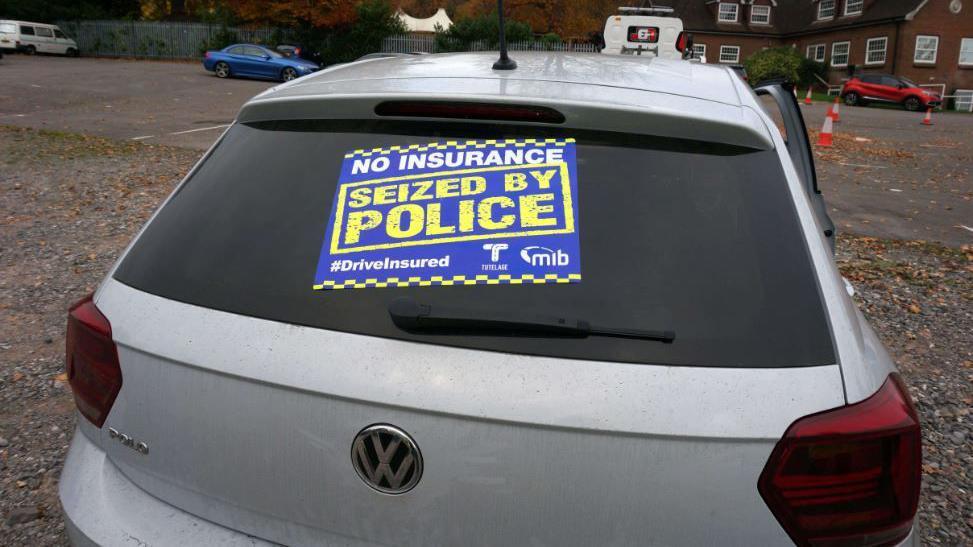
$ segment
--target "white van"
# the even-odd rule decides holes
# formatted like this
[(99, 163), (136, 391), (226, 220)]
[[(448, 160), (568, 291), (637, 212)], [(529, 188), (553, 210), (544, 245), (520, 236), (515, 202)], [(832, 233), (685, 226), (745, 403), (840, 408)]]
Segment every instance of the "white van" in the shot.
[(673, 16), (673, 8), (660, 6), (650, 8), (618, 7), (619, 14), (610, 16), (606, 22), (604, 32), (605, 48), (600, 53), (618, 55), (643, 55), (668, 59), (681, 59), (685, 57), (683, 53), (687, 43), (681, 43), (688, 39), (688, 35), (683, 32), (683, 20)]
[(71, 56), (77, 56), (79, 52), (76, 42), (67, 36), (56, 25), (8, 20), (0, 20), (0, 49), (20, 51), (29, 54), (41, 53), (60, 54)]

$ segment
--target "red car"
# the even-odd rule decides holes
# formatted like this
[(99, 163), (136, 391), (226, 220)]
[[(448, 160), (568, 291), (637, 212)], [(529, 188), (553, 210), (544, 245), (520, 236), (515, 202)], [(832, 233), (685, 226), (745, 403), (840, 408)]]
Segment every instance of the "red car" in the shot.
[(859, 105), (864, 106), (870, 102), (879, 102), (901, 104), (906, 110), (913, 111), (939, 106), (942, 100), (939, 94), (920, 87), (909, 79), (885, 74), (860, 74), (853, 77), (843, 85), (841, 95), (846, 105), (852, 106)]

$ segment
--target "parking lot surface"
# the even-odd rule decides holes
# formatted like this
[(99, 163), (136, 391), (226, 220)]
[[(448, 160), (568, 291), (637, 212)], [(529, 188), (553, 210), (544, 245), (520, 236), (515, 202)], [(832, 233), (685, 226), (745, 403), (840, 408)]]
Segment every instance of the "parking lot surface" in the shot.
[(227, 124), (231, 123), (240, 107), (247, 99), (276, 83), (268, 81), (233, 79), (221, 80), (203, 69), (201, 63), (141, 61), (20, 55), (10, 54), (0, 60), (0, 76), (5, 84), (0, 89), (0, 125), (13, 125), (103, 136), (122, 140), (135, 139), (201, 150), (207, 149)]
[[(834, 124), (835, 145), (831, 149), (815, 147), (818, 181), (838, 230), (893, 239), (935, 241), (956, 247), (973, 242), (973, 115), (953, 112), (933, 113), (933, 126), (920, 125), (924, 114), (893, 108), (840, 106), (840, 123)], [(809, 131), (816, 138), (829, 104), (818, 103), (802, 108)]]

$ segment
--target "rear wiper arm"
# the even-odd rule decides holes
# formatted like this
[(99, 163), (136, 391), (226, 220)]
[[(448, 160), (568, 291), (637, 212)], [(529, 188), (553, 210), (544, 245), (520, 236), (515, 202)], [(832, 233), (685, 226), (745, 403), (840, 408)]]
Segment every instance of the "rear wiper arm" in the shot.
[(586, 321), (579, 319), (540, 316), (527, 318), (501, 313), (469, 310), (421, 304), (410, 298), (405, 297), (394, 300), (390, 305), (388, 310), (393, 322), (398, 328), (408, 331), (505, 331), (518, 334), (529, 334), (547, 336), (577, 337), (600, 336), (653, 340), (671, 343), (675, 338), (675, 332), (671, 330), (651, 330), (603, 327), (592, 325)]

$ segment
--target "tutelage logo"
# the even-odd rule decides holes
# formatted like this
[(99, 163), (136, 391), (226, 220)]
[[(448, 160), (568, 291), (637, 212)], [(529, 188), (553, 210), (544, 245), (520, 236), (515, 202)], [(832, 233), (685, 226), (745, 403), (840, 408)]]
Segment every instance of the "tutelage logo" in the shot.
[(570, 260), (569, 254), (559, 249), (555, 250), (546, 247), (534, 246), (527, 246), (521, 250), (520, 255), (524, 261), (533, 266), (565, 266), (569, 264)]
[(491, 255), (491, 262), (499, 262), (500, 258), (500, 252), (509, 248), (509, 245), (505, 243), (488, 243), (483, 245), (484, 250), (490, 251)]

